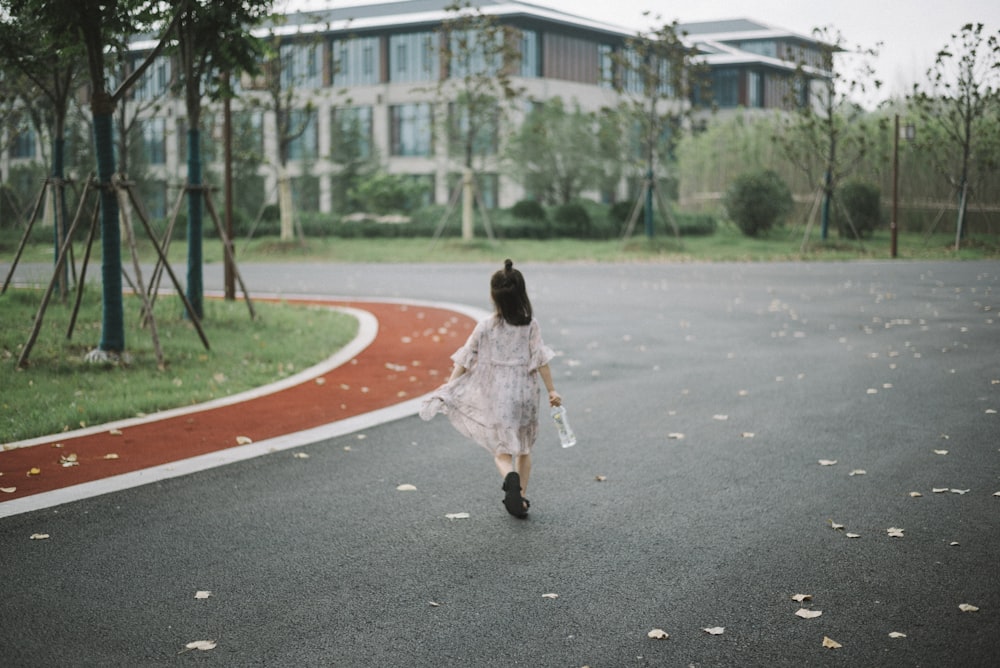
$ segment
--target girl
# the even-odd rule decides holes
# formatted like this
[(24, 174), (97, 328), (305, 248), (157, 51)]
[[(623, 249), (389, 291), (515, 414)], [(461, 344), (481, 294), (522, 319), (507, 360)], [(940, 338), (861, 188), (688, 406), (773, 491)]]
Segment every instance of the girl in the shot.
[(531, 452), (538, 430), (539, 376), (548, 391), (549, 405), (558, 407), (563, 402), (555, 388), (548, 363), (555, 353), (543, 343), (538, 322), (534, 319), (523, 276), (507, 258), (502, 269), (493, 274), (490, 284), (495, 314), (478, 324), (463, 347), (451, 356), (455, 364), (449, 381), (425, 400), (420, 412), (421, 419), (429, 420), (439, 412), (446, 414), (456, 429), (491, 452), (497, 467), (503, 477), (504, 504), (508, 512), (518, 518), (525, 518), (530, 504), (524, 497), (531, 472)]

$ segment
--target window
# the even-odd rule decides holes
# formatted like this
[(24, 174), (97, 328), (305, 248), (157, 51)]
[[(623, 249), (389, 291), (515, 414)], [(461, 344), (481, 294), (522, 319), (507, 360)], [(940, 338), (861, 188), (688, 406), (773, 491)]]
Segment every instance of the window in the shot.
[(758, 108), (763, 107), (763, 78), (759, 72), (751, 71), (748, 74), (748, 84), (747, 107), (752, 108)]
[(493, 44), (489, 44), (490, 38), (478, 31), (473, 30), (457, 31), (450, 32), (450, 50), (449, 75), (455, 78), (459, 78), (471, 75), (495, 75), (499, 69), (502, 51), (502, 46), (499, 41), (503, 39), (502, 33), (493, 34), (492, 38)]
[(167, 91), (170, 82), (171, 72), (171, 63), (168, 57), (160, 56), (146, 69), (134, 87), (134, 98), (139, 101), (151, 101), (163, 96)]
[(390, 74), (391, 80), (399, 82), (435, 81), (439, 75), (439, 67), (434, 46), (435, 33), (429, 32), (398, 34), (389, 35), (389, 49), (391, 61)]
[(520, 73), (522, 77), (532, 78), (540, 76), (539, 40), (537, 32), (529, 30), (521, 30), (520, 69)]
[(420, 103), (392, 106), (390, 110), (391, 136), (391, 154), (395, 156), (431, 156), (433, 151), (432, 110), (430, 104)]
[(374, 37), (366, 37), (346, 40), (335, 40), (332, 45), (332, 59), (333, 85), (337, 87), (344, 87), (364, 85), (372, 85), (378, 83), (378, 39)]
[(141, 121), (142, 142), (144, 153), (149, 164), (154, 165), (161, 165), (166, 163), (166, 120), (162, 118), (154, 118)]
[(613, 53), (613, 47), (605, 44), (598, 45), (598, 56), (600, 71), (600, 75), (599, 86), (606, 88), (614, 88), (616, 82), (615, 77), (615, 66)]
[(720, 107), (736, 107), (739, 103), (739, 80), (740, 70), (731, 68), (716, 69), (712, 74), (712, 81), (713, 101)]
[(12, 159), (30, 159), (35, 157), (35, 132), (33, 128), (28, 127), (19, 133), (11, 146), (10, 155)]
[(775, 58), (778, 57), (778, 46), (776, 41), (772, 40), (754, 40), (739, 42), (737, 47), (747, 52), (763, 56)]
[[(495, 155), (498, 147), (498, 117), (494, 108), (487, 114), (482, 112), (477, 114), (476, 125), (473, 129), (475, 133), (472, 142), (472, 153), (477, 156)], [(466, 138), (470, 128), (469, 121), (469, 110), (465, 107), (453, 103), (449, 105), (449, 117), (452, 143), (451, 154), (458, 156), (464, 156)]]
[(334, 162), (345, 164), (372, 157), (372, 107), (348, 107), (338, 108), (332, 111), (331, 158)]
[(281, 85), (285, 88), (319, 88), (322, 84), (321, 49), (320, 45), (314, 43), (304, 44), (294, 44), (290, 43), (281, 45), (279, 53), (281, 61)]
[(318, 153), (318, 137), (316, 115), (315, 111), (291, 110), (289, 118), (288, 133), (297, 136), (288, 143), (288, 160), (312, 160), (316, 158)]

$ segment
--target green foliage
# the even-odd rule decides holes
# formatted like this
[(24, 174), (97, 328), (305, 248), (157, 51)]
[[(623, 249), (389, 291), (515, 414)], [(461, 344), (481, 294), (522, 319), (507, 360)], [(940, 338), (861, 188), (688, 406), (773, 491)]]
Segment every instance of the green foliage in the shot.
[(547, 215), (545, 209), (538, 201), (531, 199), (518, 201), (511, 209), (513, 216), (519, 219), (533, 221), (543, 221), (547, 220)]
[(743, 174), (734, 181), (724, 196), (724, 205), (729, 217), (746, 236), (755, 237), (765, 234), (774, 226), (781, 223), (792, 210), (793, 200), (789, 188), (777, 173), (771, 170), (763, 170)]
[(860, 238), (871, 237), (875, 229), (882, 224), (881, 195), (879, 188), (867, 182), (853, 180), (844, 183), (838, 189), (835, 200), (839, 206), (835, 207), (833, 219), (841, 237), (855, 237), (855, 231)]
[(426, 189), (425, 185), (409, 176), (382, 172), (378, 172), (360, 181), (350, 194), (350, 198), (358, 202), (364, 212), (376, 214), (405, 213), (410, 211), (417, 207), (422, 199)]
[(553, 212), (554, 233), (555, 237), (566, 237), (584, 239), (590, 236), (591, 218), (586, 208), (579, 202), (574, 201), (557, 206)]

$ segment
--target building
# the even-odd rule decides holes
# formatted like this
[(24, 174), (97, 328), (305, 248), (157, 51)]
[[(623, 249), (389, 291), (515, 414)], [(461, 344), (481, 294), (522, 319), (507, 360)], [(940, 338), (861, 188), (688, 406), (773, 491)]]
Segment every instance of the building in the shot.
[[(439, 27), (455, 14), (447, 10), (454, 0), (402, 0), (333, 8), (289, 15), (286, 23), (268, 29), (281, 43), (280, 78), (295, 90), (290, 122), (304, 131), (287, 146), (287, 171), (297, 192), (297, 209), (345, 213), (337, 204), (343, 192), (339, 180), (349, 160), (374, 158), (388, 173), (406, 175), (423, 184), (426, 203), (448, 203), (458, 181), (462, 166), (437, 128), (452, 110), (443, 105), (436, 85), (456, 72), (441, 55), (446, 46)], [(560, 98), (589, 112), (616, 105), (620, 98), (612, 83), (616, 76), (614, 54), (621, 52), (634, 31), (518, 0), (480, 0), (480, 11), (516, 29), (518, 58), (511, 74), (515, 85), (523, 90), (521, 114), (529, 102)], [(812, 52), (814, 40), (741, 19), (680, 25), (711, 67), (714, 102), (721, 108), (774, 108), (782, 106), (796, 65), (782, 58), (782, 54)], [(170, 94), (171, 61), (162, 56), (140, 81), (128, 102), (138, 114), (144, 169), (160, 186), (146, 192), (147, 206), (154, 215), (162, 215), (170, 208), (168, 190), (184, 182), (186, 174), (186, 113), (182, 98)], [(242, 80), (243, 97), (234, 104), (239, 138), (267, 158), (255, 176), (267, 202), (276, 200), (279, 158), (275, 113), (250, 101), (263, 99), (259, 81)], [(488, 144), (476, 173), (487, 206), (509, 206), (526, 195), (522, 186), (506, 176), (498, 159), (502, 136)], [(211, 170), (219, 166), (221, 115), (215, 105), (204, 112), (202, 130), (209, 146), (202, 160)], [(17, 155), (26, 155), (26, 147), (15, 143)], [(137, 55), (150, 45), (135, 44)]]

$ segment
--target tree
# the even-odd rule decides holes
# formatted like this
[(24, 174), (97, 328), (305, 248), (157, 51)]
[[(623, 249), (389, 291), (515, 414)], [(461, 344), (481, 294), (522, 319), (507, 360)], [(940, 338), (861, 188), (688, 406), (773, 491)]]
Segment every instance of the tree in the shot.
[(249, 33), (249, 27), (260, 22), (272, 4), (271, 0), (184, 0), (179, 8), (180, 16), (177, 29), (178, 85), (183, 90), (187, 117), (187, 190), (188, 206), (187, 229), (188, 250), (187, 295), (197, 318), (203, 318), (202, 240), (203, 236), (201, 138), (200, 132), (203, 95), (207, 93), (210, 99), (217, 100), (224, 97), (232, 97), (230, 75), (241, 72), (256, 73), (263, 50), (262, 42)]
[(684, 43), (677, 21), (660, 25), (626, 40), (625, 47), (612, 57), (615, 68), (613, 85), (624, 97), (624, 111), (629, 112), (637, 127), (641, 151), (645, 164), (645, 229), (648, 237), (653, 237), (653, 191), (658, 178), (657, 173), (659, 167), (667, 167), (674, 161), (674, 151), (686, 127), (690, 127), (690, 120), (695, 108), (692, 102), (695, 90), (706, 90), (707, 66), (697, 60), (697, 49)]
[(517, 132), (510, 140), (505, 152), (514, 177), (520, 181), (526, 190), (540, 197), (548, 204), (564, 204), (579, 196), (580, 192), (597, 184), (600, 166), (598, 162), (598, 136), (595, 132), (596, 122), (592, 114), (583, 113), (578, 103), (569, 112), (560, 97), (556, 97), (532, 108)]
[[(909, 100), (927, 131), (918, 132), (918, 142), (921, 148), (928, 149), (935, 166), (953, 188), (959, 202), (956, 226), (956, 248), (960, 243), (968, 202), (986, 182), (987, 177), (997, 170), (1000, 159), (1000, 139), (996, 130), (1000, 115), (1000, 33), (986, 35), (982, 23), (963, 25), (960, 32), (951, 36), (951, 41), (937, 53), (934, 63), (927, 73), (929, 81), (926, 87), (915, 84)], [(945, 140), (929, 144), (927, 138), (942, 134)]]
[(443, 60), (447, 68), (446, 76), (442, 76), (437, 89), (439, 105), (451, 108), (446, 118), (450, 153), (461, 156), (463, 172), (463, 204), (462, 235), (464, 240), (473, 239), (472, 203), (473, 199), (474, 157), (486, 158), (496, 153), (500, 128), (513, 102), (522, 92), (513, 86), (512, 76), (519, 66), (520, 58), (516, 29), (500, 23), (495, 16), (483, 13), (479, 7), (473, 7), (468, 0), (463, 0), (445, 8), (449, 15), (440, 28)]
[(163, 37), (170, 34), (176, 20), (166, 23), (168, 4), (146, 0), (121, 0), (111, 3), (100, 0), (5, 0), (0, 6), (5, 16), (27, 21), (41, 32), (21, 35), (24, 40), (42, 40), (47, 48), (57, 52), (63, 49), (82, 54), (89, 76), (97, 168), (100, 185), (102, 256), (102, 331), (100, 344), (86, 358), (92, 362), (112, 359), (125, 349), (124, 324), (122, 299), (121, 248), (118, 199), (111, 181), (116, 170), (112, 127), (115, 106), (166, 44), (164, 37), (143, 63), (112, 92), (106, 65), (109, 51), (121, 53), (126, 51), (125, 36), (161, 29)]
[[(55, 219), (53, 239), (54, 244), (53, 259), (57, 258), (67, 230), (67, 210), (64, 185), (65, 171), (66, 122), (72, 97), (79, 83), (81, 49), (75, 44), (62, 49), (53, 49), (44, 38), (45, 23), (31, 11), (10, 15), (10, 22), (0, 22), (0, 59), (12, 83), (19, 81), (28, 85), (11, 97), (20, 97), (26, 114), (32, 118), (33, 124), (40, 133), (47, 131), (52, 143), (50, 161)], [(68, 286), (68, 275), (65, 269), (59, 277), (60, 294), (65, 296)], [(41, 39), (25, 40), (24, 35), (36, 35)]]
[(878, 56), (878, 45), (872, 48), (854, 47), (850, 52), (857, 62), (855, 69), (838, 68), (836, 61), (839, 55), (847, 53), (843, 36), (828, 26), (813, 31), (818, 51), (786, 54), (786, 59), (797, 62), (793, 84), (786, 102), (792, 112), (783, 118), (775, 137), (788, 159), (807, 174), (811, 183), (816, 183), (823, 193), (821, 237), (827, 240), (830, 218), (830, 208), (839, 182), (853, 172), (877, 142), (878, 135), (871, 118), (856, 100), (862, 94), (881, 86), (868, 59)]

